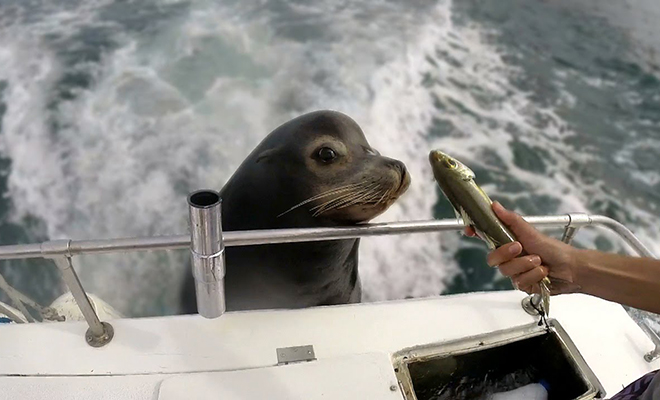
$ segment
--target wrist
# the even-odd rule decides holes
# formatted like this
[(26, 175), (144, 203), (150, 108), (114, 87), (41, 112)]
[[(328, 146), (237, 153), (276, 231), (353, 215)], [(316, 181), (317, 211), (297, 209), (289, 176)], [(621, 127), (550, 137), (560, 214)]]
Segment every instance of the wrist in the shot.
[(572, 248), (570, 257), (571, 261), (569, 266), (573, 276), (573, 283), (579, 288), (578, 291), (584, 293), (588, 291), (590, 271), (590, 250), (587, 250)]

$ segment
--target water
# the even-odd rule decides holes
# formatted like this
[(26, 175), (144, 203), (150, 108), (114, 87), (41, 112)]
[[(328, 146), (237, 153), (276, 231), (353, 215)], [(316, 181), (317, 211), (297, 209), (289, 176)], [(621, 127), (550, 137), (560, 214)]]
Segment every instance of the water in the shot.
[[(219, 188), (253, 148), (270, 131), (284, 121), (311, 110), (326, 108), (343, 111), (358, 121), (371, 144), (383, 154), (405, 161), (414, 179), (408, 192), (377, 222), (454, 217), (433, 181), (426, 155), (431, 148), (441, 148), (473, 167), (484, 189), (507, 206), (525, 214), (551, 214), (575, 211), (609, 215), (626, 224), (659, 255), (660, 171), (660, 89), (656, 19), (660, 6), (650, 0), (622, 5), (617, 1), (544, 2), (537, 0), (403, 2), (399, 1), (349, 1), (314, 4), (298, 1), (67, 1), (63, 2), (0, 0), (0, 235), (3, 244), (62, 238), (84, 239), (186, 233), (186, 193), (202, 187)], [(485, 245), (452, 233), (363, 239), (359, 263), (366, 301), (510, 288), (510, 283), (485, 265)], [(140, 316), (178, 313), (178, 288), (185, 273), (185, 251), (77, 257), (76, 265), (85, 287), (127, 315)], [(2, 271), (13, 284), (46, 304), (65, 290), (54, 267), (45, 261), (3, 263)], [(621, 252), (626, 249), (608, 233), (587, 229), (578, 236), (577, 245)]]

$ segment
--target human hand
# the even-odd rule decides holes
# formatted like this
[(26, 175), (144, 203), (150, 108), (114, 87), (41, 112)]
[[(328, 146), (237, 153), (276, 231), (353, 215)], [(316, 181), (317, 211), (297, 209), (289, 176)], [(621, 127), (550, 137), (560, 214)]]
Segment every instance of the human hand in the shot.
[[(496, 215), (511, 231), (518, 240), (504, 245), (490, 252), (487, 257), (487, 262), (489, 266), (497, 267), (504, 276), (510, 277), (515, 287), (528, 293), (539, 293), (538, 283), (548, 275), (551, 282), (550, 289), (552, 295), (578, 292), (581, 288), (576, 282), (575, 275), (575, 253), (576, 249), (565, 243), (542, 234), (515, 212), (507, 210), (498, 202), (494, 202), (492, 208)], [(468, 236), (475, 236), (475, 232), (471, 227), (467, 227), (464, 233)]]

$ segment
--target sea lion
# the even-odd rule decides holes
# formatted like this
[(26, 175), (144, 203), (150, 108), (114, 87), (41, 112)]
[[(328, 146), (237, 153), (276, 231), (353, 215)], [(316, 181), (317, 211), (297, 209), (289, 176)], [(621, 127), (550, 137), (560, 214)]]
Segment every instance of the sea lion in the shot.
[[(222, 225), (224, 231), (287, 228), (328, 227), (364, 223), (382, 213), (409, 187), (410, 177), (404, 164), (400, 161), (382, 156), (370, 146), (358, 124), (346, 115), (335, 111), (321, 110), (302, 115), (277, 127), (252, 151), (220, 191), (222, 202)], [(358, 271), (358, 253), (359, 239), (338, 240), (237, 247), (226, 248), (226, 268), (225, 285), (227, 310), (294, 308), (361, 302), (361, 286)], [(183, 313), (197, 312), (192, 274), (187, 270), (182, 296)]]

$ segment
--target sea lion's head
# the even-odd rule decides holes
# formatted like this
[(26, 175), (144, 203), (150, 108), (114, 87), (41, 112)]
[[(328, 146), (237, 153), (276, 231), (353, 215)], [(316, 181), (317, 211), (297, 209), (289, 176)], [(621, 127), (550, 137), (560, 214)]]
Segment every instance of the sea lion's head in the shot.
[(408, 189), (410, 182), (410, 176), (404, 164), (400, 161), (383, 156), (369, 144), (358, 124), (348, 116), (339, 112), (323, 110), (305, 114), (287, 122), (275, 129), (257, 148), (250, 157), (261, 170), (269, 176), (269, 196), (261, 200), (267, 202), (275, 217), (281, 219), (305, 213), (320, 221), (333, 221), (339, 223), (355, 223), (368, 221), (382, 213)]

